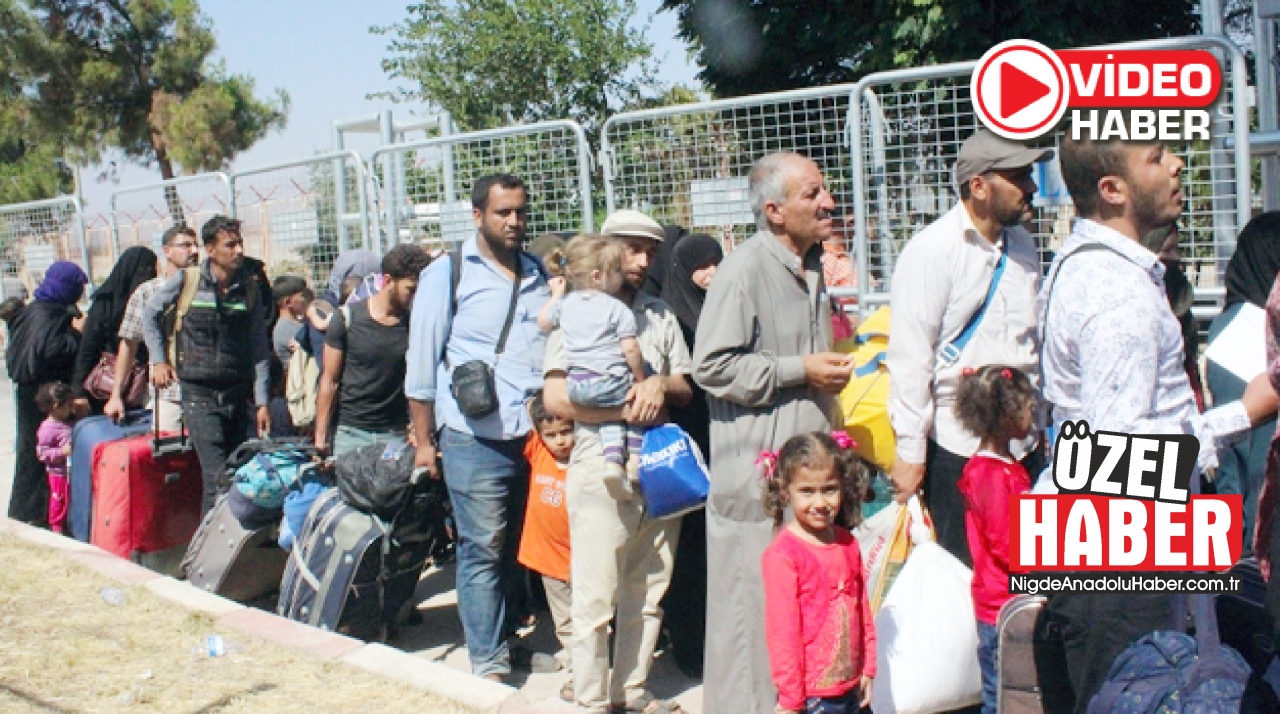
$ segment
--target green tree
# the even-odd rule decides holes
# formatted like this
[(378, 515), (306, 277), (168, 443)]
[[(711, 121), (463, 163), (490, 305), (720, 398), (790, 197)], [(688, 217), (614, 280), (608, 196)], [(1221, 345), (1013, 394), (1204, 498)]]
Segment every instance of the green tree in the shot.
[(1032, 38), (1056, 49), (1142, 39), (1194, 34), (1198, 27), (1195, 1), (1179, 0), (1156, 3), (1136, 3), (1128, 0), (837, 0), (664, 0), (664, 10), (677, 12), (681, 36), (693, 46), (701, 70), (699, 76), (717, 96), (735, 96), (854, 81), (870, 72), (977, 58), (997, 42), (1015, 38)]
[[(272, 129), (284, 127), (289, 97), (279, 89), (269, 99), (256, 98), (251, 77), (229, 74), (223, 65), (210, 60), (216, 45), (210, 21), (201, 14), (196, 0), (0, 0), (0, 45), (12, 43), (4, 55), (19, 97), (0, 91), (0, 116), (26, 110), (30, 126), (44, 127), (31, 143), (78, 162), (99, 161), (106, 150), (115, 149), (145, 166), (157, 165), (162, 178), (222, 168), (238, 153), (252, 146)], [(176, 221), (182, 217), (175, 193), (170, 195), (170, 209)]]
[(473, 130), (571, 117), (583, 126), (593, 143), (604, 121), (614, 112), (658, 93), (651, 47), (642, 30), (629, 26), (636, 13), (635, 0), (544, 0), (536, 3), (513, 0), (427, 0), (409, 7), (409, 17), (404, 23), (371, 29), (374, 33), (392, 36), (383, 68), (394, 79), (403, 79), (417, 86), (399, 89), (391, 98), (434, 103), (449, 111), (462, 129)]

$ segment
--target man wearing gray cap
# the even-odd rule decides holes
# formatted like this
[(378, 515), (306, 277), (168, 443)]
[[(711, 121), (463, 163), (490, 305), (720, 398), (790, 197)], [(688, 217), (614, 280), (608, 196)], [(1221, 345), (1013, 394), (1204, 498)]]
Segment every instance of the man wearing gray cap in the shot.
[[(544, 404), (552, 413), (575, 422), (575, 445), (566, 477), (571, 549), (573, 648), (573, 681), (561, 693), (594, 714), (614, 710), (662, 714), (678, 710), (678, 705), (656, 699), (646, 685), (663, 617), (660, 603), (670, 583), (680, 531), (680, 519), (651, 519), (638, 496), (621, 499), (603, 485), (604, 453), (598, 430), (601, 423), (623, 421), (646, 427), (664, 419), (667, 404), (687, 405), (693, 396), (688, 377), (693, 369), (677, 317), (663, 301), (640, 291), (665, 232), (655, 220), (635, 210), (622, 209), (607, 217), (601, 232), (622, 242), (624, 282), (618, 297), (632, 308), (636, 323), (636, 337), (649, 378), (636, 384), (627, 406), (620, 408), (593, 408), (572, 404), (567, 395), (567, 364), (560, 332), (552, 331), (546, 342)], [(610, 658), (610, 621), (615, 622)]]
[[(939, 543), (967, 565), (971, 565), (964, 524), (965, 504), (956, 486), (967, 460), (977, 451), (978, 438), (962, 427), (952, 412), (955, 392), (964, 369), (996, 364), (1018, 368), (1038, 383), (1036, 298), (1042, 269), (1034, 239), (1022, 225), (1031, 218), (1031, 199), (1037, 187), (1031, 176), (1031, 164), (1052, 159), (1053, 151), (1029, 148), (981, 129), (963, 143), (953, 173), (961, 201), (951, 210), (913, 237), (899, 256), (892, 282), (890, 343), (886, 362), (892, 378), (888, 411), (896, 435), (897, 458), (891, 473), (898, 499), (904, 501), (923, 487), (923, 502), (931, 511)], [(1035, 433), (1011, 447), (1034, 477), (1042, 461)]]

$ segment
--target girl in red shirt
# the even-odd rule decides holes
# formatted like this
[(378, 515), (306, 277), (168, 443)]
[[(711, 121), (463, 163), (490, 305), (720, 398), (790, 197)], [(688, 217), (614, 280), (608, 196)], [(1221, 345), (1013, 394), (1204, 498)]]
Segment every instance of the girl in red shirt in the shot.
[(1036, 393), (1027, 376), (1015, 368), (993, 365), (974, 370), (966, 367), (956, 394), (954, 409), (960, 424), (980, 438), (978, 450), (965, 466), (957, 488), (966, 501), (966, 535), (973, 562), (972, 590), (979, 637), (978, 655), (983, 679), (982, 714), (995, 714), (997, 710), (998, 637), (997, 622), (1000, 609), (1012, 597), (1008, 588), (1009, 567), (1008, 558), (1009, 510), (1011, 496), (1031, 490), (1030, 477), (1022, 465), (1009, 451), (1010, 440), (1026, 438), (1032, 427)]
[[(860, 520), (861, 502), (869, 481), (867, 468), (853, 450), (853, 441), (841, 431), (831, 435), (817, 432), (791, 437), (777, 454), (761, 454), (765, 470), (764, 508), (779, 531), (761, 559), (765, 584), (766, 631), (773, 681), (778, 690), (777, 714), (853, 714), (869, 704), (876, 660), (874, 627), (865, 591), (859, 545), (848, 529)], [(783, 527), (788, 505), (795, 518)]]

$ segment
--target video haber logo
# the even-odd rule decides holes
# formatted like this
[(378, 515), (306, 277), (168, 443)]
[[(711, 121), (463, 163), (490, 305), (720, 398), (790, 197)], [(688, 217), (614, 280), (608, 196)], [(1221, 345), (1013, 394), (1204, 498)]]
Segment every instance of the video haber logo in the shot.
[(1189, 486), (1200, 445), (1194, 436), (1185, 435), (1142, 436), (1108, 432), (1091, 433), (1086, 422), (1065, 422), (1054, 446), (1053, 478), (1061, 493), (1057, 495), (1017, 495), (1010, 505), (1009, 569), (1015, 573), (1058, 571), (1221, 571), (1229, 568), (1241, 557), (1242, 499), (1239, 495), (1190, 495)]
[(1006, 40), (984, 54), (971, 75), (971, 93), (974, 109), (983, 124), (1005, 138), (1023, 141), (1037, 138), (1052, 130), (1070, 109), (1070, 128), (1073, 138), (1087, 137), (1097, 140), (1179, 141), (1210, 138), (1210, 114), (1206, 108), (1215, 100), (1222, 86), (1222, 73), (1214, 54), (1203, 50), (1071, 50), (1055, 52), (1039, 43), (1027, 40)]

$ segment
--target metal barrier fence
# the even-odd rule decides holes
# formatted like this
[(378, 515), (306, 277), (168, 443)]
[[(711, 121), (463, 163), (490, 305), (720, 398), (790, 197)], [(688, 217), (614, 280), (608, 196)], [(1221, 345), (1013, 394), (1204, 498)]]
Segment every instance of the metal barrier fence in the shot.
[(198, 231), (205, 221), (219, 214), (234, 215), (235, 209), (232, 198), (231, 179), (220, 171), (170, 179), (155, 183), (119, 189), (111, 193), (111, 211), (110, 216), (116, 256), (124, 249), (135, 246), (149, 247), (159, 253), (163, 231), (174, 225), (184, 223)]
[(604, 170), (608, 210), (636, 208), (660, 221), (719, 236), (728, 246), (753, 234), (755, 222), (747, 198), (747, 175), (753, 162), (763, 154), (778, 151), (795, 151), (812, 157), (823, 171), (837, 205), (838, 228), (846, 240), (852, 239), (852, 143), (848, 123), (849, 105), (853, 84), (806, 89), (621, 113), (609, 118), (602, 131), (601, 161)]
[(52, 263), (58, 260), (68, 260), (79, 264), (92, 279), (94, 275), (86, 244), (81, 205), (78, 199), (71, 197), (61, 197), (46, 200), (0, 206), (0, 298), (29, 296), (43, 278), (44, 273)]
[(306, 159), (235, 172), (231, 177), (235, 214), (241, 220), (247, 253), (264, 261), (271, 276), (289, 274), (305, 276), (313, 287), (324, 285), (338, 252), (356, 247), (378, 251), (378, 241), (369, 218), (364, 164), (354, 151), (327, 153)]
[(594, 221), (591, 196), (591, 154), (582, 128), (574, 122), (565, 120), (458, 134), (380, 148), (371, 154), (369, 164), (382, 194), (378, 203), (388, 247), (401, 242), (415, 242), (431, 248), (444, 248), (475, 234), (469, 191), (476, 180), (486, 175), (501, 172), (517, 175), (526, 183), (530, 197), (529, 236), (547, 232), (577, 232), (591, 229)]
[[(861, 140), (861, 151), (854, 156), (853, 167), (860, 305), (869, 307), (888, 301), (889, 287), (897, 254), (912, 235), (954, 206), (959, 197), (953, 186), (951, 170), (962, 141), (977, 128), (968, 90), (975, 61), (930, 67), (884, 72), (867, 76), (858, 83), (853, 93), (862, 100), (852, 107), (852, 130)], [(1236, 234), (1250, 218), (1250, 183), (1245, 59), (1238, 49), (1223, 37), (1187, 37), (1112, 45), (1113, 49), (1211, 49), (1225, 55), (1223, 89), (1212, 109), (1211, 141), (1169, 146), (1187, 162), (1182, 177), (1187, 206), (1180, 225), (1180, 243), (1187, 272), (1201, 299), (1221, 296), (1225, 264), (1234, 250)], [(1053, 167), (1038, 166), (1036, 177), (1043, 190), (1031, 225), (1046, 267), (1058, 242), (1068, 235), (1074, 211), (1066, 194), (1043, 196), (1045, 183), (1054, 183)], [(1042, 143), (1056, 148), (1060, 135), (1046, 137)], [(1226, 149), (1227, 138), (1234, 137), (1234, 149)]]

